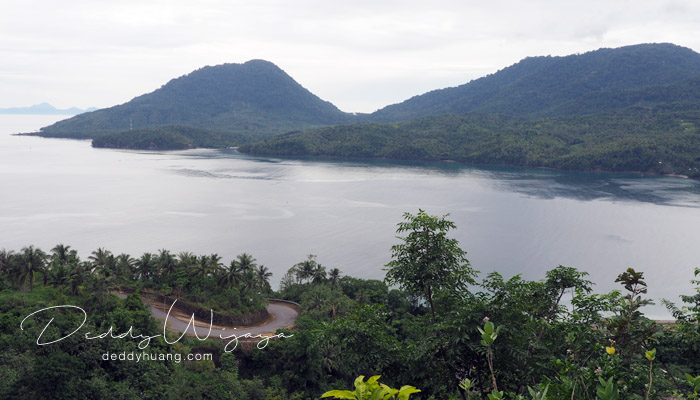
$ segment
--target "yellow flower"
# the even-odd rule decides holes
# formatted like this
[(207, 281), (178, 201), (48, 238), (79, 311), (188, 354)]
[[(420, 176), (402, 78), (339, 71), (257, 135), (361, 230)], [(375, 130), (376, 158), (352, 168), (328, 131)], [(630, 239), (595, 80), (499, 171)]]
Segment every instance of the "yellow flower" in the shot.
[(611, 347), (606, 347), (606, 352), (611, 355), (614, 355), (616, 350), (615, 349), (614, 347), (610, 346)]

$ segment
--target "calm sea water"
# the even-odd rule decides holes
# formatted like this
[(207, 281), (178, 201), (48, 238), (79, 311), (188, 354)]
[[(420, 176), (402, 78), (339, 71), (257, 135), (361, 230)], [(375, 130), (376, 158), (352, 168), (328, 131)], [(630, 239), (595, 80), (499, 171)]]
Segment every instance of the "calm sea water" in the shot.
[[(163, 248), (202, 254), (219, 253), (227, 263), (239, 253), (248, 252), (273, 271), (275, 284), (288, 268), (312, 252), (324, 266), (340, 268), (344, 274), (367, 278), (383, 278), (382, 266), (390, 260), (390, 247), (397, 242), (395, 229), (404, 212), (416, 213), (419, 207), (434, 215), (448, 214), (458, 227), (453, 233), (467, 253), (473, 267), (483, 272), (497, 271), (508, 277), (519, 273), (529, 279), (542, 279), (546, 271), (560, 264), (588, 271), (599, 293), (618, 288), (614, 278), (629, 266), (645, 272), (650, 297), (677, 300), (679, 294), (692, 294), (692, 270), (700, 264), (700, 182), (686, 179), (624, 174), (575, 173), (521, 168), (480, 168), (451, 163), (400, 163), (380, 161), (301, 160), (251, 157), (229, 150), (199, 150), (168, 152), (92, 149), (88, 141), (17, 137), (9, 134), (36, 130), (64, 116), (0, 116), (0, 248), (17, 250), (31, 243), (47, 251), (58, 243), (70, 244), (85, 258), (98, 246), (135, 256)], [(668, 315), (661, 306), (648, 309), (649, 316)]]

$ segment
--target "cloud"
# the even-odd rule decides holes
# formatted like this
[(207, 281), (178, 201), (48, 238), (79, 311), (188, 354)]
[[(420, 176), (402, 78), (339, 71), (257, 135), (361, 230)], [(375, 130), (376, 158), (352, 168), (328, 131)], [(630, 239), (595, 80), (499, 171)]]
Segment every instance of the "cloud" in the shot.
[(6, 93), (9, 77), (20, 76), (11, 86), (24, 88), (0, 99), (0, 108), (48, 101), (57, 106), (110, 106), (155, 89), (171, 79), (206, 65), (260, 58), (275, 62), (311, 91), (349, 111), (371, 111), (405, 96), (448, 85), (463, 83), (512, 64), (527, 56), (561, 55), (644, 42), (672, 42), (696, 49), (700, 48), (700, 3), (688, 1), (557, 1), (551, 0), (515, 1), (378, 1), (331, 2), (318, 0), (249, 2), (216, 0), (184, 1), (147, 0), (67, 1), (35, 0), (4, 5), (0, 18), (0, 78), (0, 90)]

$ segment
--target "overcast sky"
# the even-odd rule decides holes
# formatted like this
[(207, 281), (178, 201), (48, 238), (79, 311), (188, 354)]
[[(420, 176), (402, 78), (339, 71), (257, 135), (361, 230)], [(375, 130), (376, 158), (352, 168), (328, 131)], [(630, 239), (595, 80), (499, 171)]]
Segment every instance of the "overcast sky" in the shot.
[(3, 0), (0, 10), (0, 108), (49, 102), (57, 107), (109, 107), (154, 90), (171, 80), (206, 65), (243, 62), (257, 58), (274, 62), (310, 91), (348, 112), (369, 112), (430, 90), (462, 84), (515, 63), (527, 56), (575, 54), (600, 48), (652, 42), (669, 42), (700, 51), (700, 1), (613, 0), (445, 1), (319, 1), (143, 0)]

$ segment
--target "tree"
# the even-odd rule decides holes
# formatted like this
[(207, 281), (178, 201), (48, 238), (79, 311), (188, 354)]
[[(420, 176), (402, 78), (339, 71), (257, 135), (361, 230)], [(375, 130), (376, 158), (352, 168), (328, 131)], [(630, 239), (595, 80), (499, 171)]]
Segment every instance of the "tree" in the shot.
[(129, 281), (133, 280), (135, 274), (135, 270), (136, 260), (129, 255), (125, 253), (120, 253), (115, 259), (117, 276), (123, 281)]
[(204, 278), (210, 276), (218, 270), (213, 266), (218, 264), (218, 259), (213, 260), (208, 256), (204, 255), (197, 258), (197, 263), (191, 266), (189, 273), (192, 278)]
[(110, 251), (103, 248), (99, 248), (92, 252), (88, 258), (91, 262), (93, 271), (108, 268), (112, 262), (111, 257), (112, 259), (112, 254)]
[(397, 233), (408, 233), (407, 237), (399, 237), (403, 242), (392, 247), (392, 261), (387, 264), (385, 281), (389, 284), (397, 284), (410, 293), (423, 298), (429, 303), (433, 320), (435, 316), (434, 296), (437, 291), (446, 290), (459, 291), (463, 289), (467, 283), (474, 283), (475, 271), (470, 266), (465, 253), (458, 245), (458, 240), (447, 237), (447, 232), (457, 227), (454, 223), (446, 219), (447, 215), (440, 218), (427, 214), (420, 208), (418, 214), (403, 213), (405, 221), (398, 224)]
[(160, 249), (158, 255), (156, 259), (158, 266), (158, 272), (161, 278), (166, 278), (170, 275), (176, 272), (178, 268), (178, 264), (176, 258), (171, 253), (171, 252), (165, 249)]
[(374, 399), (394, 399), (405, 400), (409, 399), (410, 395), (421, 391), (410, 385), (405, 385), (398, 389), (394, 389), (384, 384), (378, 383), (379, 375), (370, 378), (364, 382), (364, 376), (360, 376), (354, 381), (355, 391), (343, 390), (333, 390), (326, 392), (321, 396), (322, 398), (331, 397), (343, 399), (365, 400)]
[(317, 263), (313, 270), (312, 275), (312, 282), (316, 284), (321, 284), (325, 282), (326, 278), (326, 271), (325, 267), (320, 264)]
[(89, 275), (88, 285), (89, 291), (89, 297), (91, 301), (91, 304), (96, 304), (99, 306), (103, 305), (109, 295), (110, 291), (116, 287), (114, 275), (104, 274), (99, 272)]
[(337, 268), (334, 268), (329, 271), (329, 280), (332, 287), (334, 288), (337, 286), (338, 280), (339, 280), (341, 271)]
[(237, 261), (239, 268), (242, 272), (246, 272), (249, 270), (253, 270), (257, 267), (256, 260), (253, 256), (247, 253), (243, 253), (237, 256)]
[(265, 293), (269, 292), (271, 289), (270, 283), (269, 281), (272, 276), (272, 272), (270, 272), (268, 268), (263, 265), (259, 265), (256, 271), (257, 277), (257, 283), (261, 291)]
[(306, 260), (296, 264), (294, 267), (298, 284), (305, 280), (309, 281), (314, 278), (314, 272), (317, 267), (316, 256), (312, 254), (309, 254)]
[(0, 273), (4, 273), (6, 274), (10, 272), (11, 268), (11, 261), (13, 257), (14, 253), (13, 251), (9, 250), (10, 251), (4, 249), (0, 250)]
[(23, 248), (16, 258), (17, 262), (17, 266), (15, 278), (17, 282), (21, 285), (28, 281), (29, 283), (30, 291), (33, 290), (34, 278), (34, 274), (38, 272), (42, 272), (46, 275), (45, 262), (47, 256), (43, 251), (33, 246), (29, 246)]
[(142, 255), (139, 259), (135, 261), (136, 276), (138, 280), (149, 280), (153, 275), (157, 266), (156, 261), (152, 254), (147, 252)]
[(77, 258), (77, 254), (74, 250), (70, 250), (71, 246), (62, 244), (58, 244), (53, 248), (51, 250), (51, 261), (57, 266), (64, 265)]
[(242, 280), (241, 274), (237, 260), (232, 260), (228, 267), (224, 267), (219, 271), (218, 278), (218, 282), (221, 287), (225, 289), (233, 286)]

